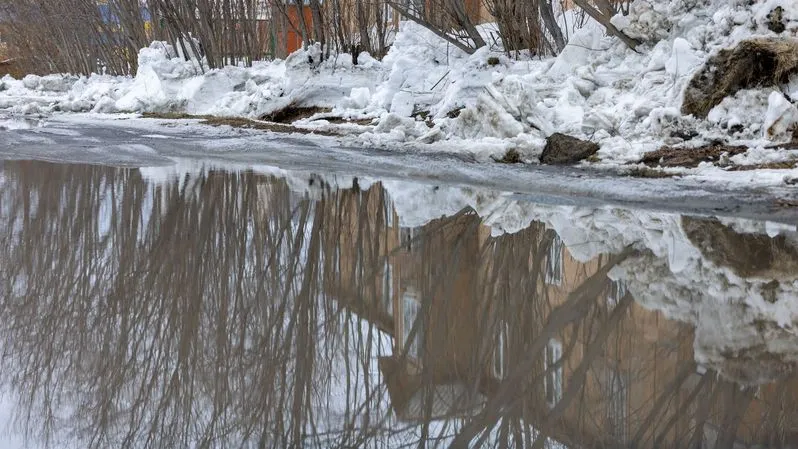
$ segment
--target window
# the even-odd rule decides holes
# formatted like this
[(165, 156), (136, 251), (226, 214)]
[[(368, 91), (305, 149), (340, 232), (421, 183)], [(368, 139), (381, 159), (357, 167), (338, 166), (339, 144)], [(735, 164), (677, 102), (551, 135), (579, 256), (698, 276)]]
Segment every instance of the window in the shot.
[(391, 228), (394, 226), (394, 211), (392, 203), (386, 199), (384, 202), (385, 219), (386, 227)]
[(493, 357), (492, 370), (493, 376), (497, 379), (505, 379), (507, 372), (507, 361), (506, 359), (508, 347), (508, 341), (509, 327), (506, 321), (502, 320), (497, 324)]
[(393, 272), (392, 265), (386, 260), (384, 267), (384, 288), (383, 297), (384, 305), (385, 309), (389, 316), (393, 317)]
[(607, 298), (607, 306), (610, 311), (615, 308), (620, 300), (625, 296), (627, 291), (625, 285), (622, 281), (611, 281)]
[(417, 239), (417, 236), (419, 228), (402, 228), (400, 238), (401, 236), (401, 243), (407, 251), (411, 251), (413, 248), (418, 246), (419, 242)]
[(408, 290), (403, 295), (402, 303), (403, 307), (403, 340), (408, 347), (407, 352), (408, 356), (420, 360), (423, 337), (423, 323), (418, 323), (414, 338), (410, 342), (410, 335), (416, 322), (420, 317), (421, 305), (414, 291)]
[(386, 23), (393, 22), (394, 18), (394, 8), (386, 3), (385, 8), (384, 19)]
[(546, 353), (544, 361), (544, 369), (546, 373), (544, 388), (547, 403), (550, 407), (554, 407), (562, 398), (563, 386), (563, 368), (561, 364), (549, 372), (549, 367), (556, 365), (562, 357), (562, 345), (558, 340), (551, 339), (546, 348)]
[(552, 285), (559, 285), (562, 283), (563, 271), (563, 265), (562, 261), (563, 253), (563, 244), (561, 240), (558, 236), (555, 236), (550, 245), (549, 251), (546, 263), (546, 272), (545, 283)]
[(607, 421), (609, 433), (616, 443), (626, 444), (628, 437), (627, 427), (628, 415), (628, 379), (624, 374), (613, 368), (608, 371), (608, 380), (607, 384), (609, 388), (608, 394), (607, 411)]

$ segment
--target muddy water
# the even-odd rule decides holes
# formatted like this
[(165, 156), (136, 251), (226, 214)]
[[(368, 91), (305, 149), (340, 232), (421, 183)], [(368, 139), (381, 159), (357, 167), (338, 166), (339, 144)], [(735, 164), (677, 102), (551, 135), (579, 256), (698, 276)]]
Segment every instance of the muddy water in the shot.
[(0, 447), (190, 447), (339, 448), (470, 447), (675, 447), (793, 447), (798, 441), (798, 339), (795, 332), (798, 268), (798, 236), (795, 225), (631, 210), (520, 203), (503, 193), (336, 178), (268, 169), (232, 170), (193, 165), (177, 171), (5, 161), (0, 172), (0, 442)]

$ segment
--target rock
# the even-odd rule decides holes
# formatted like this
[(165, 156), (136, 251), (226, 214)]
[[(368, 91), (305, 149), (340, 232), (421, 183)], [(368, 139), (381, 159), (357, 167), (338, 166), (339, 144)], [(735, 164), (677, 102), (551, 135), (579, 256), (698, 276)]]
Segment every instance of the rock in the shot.
[(596, 143), (579, 139), (574, 137), (559, 133), (555, 133), (547, 138), (547, 142), (540, 158), (540, 163), (553, 165), (560, 164), (572, 164), (585, 159), (597, 153), (600, 147)]

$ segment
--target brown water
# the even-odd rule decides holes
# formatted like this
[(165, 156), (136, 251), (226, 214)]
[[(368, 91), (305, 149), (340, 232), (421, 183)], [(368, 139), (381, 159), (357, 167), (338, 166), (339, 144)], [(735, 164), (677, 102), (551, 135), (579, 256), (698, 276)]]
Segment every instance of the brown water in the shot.
[[(798, 343), (793, 334), (793, 286), (798, 273), (794, 227), (650, 213), (641, 221), (630, 211), (575, 209), (522, 205), (554, 220), (532, 221), (518, 232), (501, 234), (471, 207), (405, 228), (388, 191), (379, 183), (354, 182), (341, 189), (325, 186), (323, 178), (292, 179), (246, 171), (204, 170), (154, 183), (136, 169), (5, 161), (0, 168), (0, 389), (6, 393), (0, 407), (0, 431), (14, 448), (24, 436), (32, 447), (131, 448), (231, 447), (274, 448), (536, 447), (611, 448), (794, 447), (798, 442), (798, 380), (794, 373)], [(578, 225), (600, 216), (615, 216), (627, 227), (614, 234), (598, 226)], [(584, 248), (573, 244), (573, 227), (581, 227), (584, 243), (605, 248), (586, 258)], [(636, 226), (647, 226), (648, 244), (632, 238)], [(689, 265), (679, 261), (682, 254), (692, 254)], [(681, 235), (684, 247), (667, 242)]]

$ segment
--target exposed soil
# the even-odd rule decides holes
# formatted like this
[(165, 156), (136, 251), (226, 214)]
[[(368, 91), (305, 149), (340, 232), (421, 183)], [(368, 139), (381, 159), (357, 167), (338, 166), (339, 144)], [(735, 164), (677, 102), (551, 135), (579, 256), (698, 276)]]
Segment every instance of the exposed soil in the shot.
[(327, 108), (313, 107), (307, 107), (290, 106), (261, 117), (262, 120), (285, 124), (291, 124), (299, 120), (309, 118), (316, 114), (330, 112), (331, 110)]
[(746, 152), (749, 148), (745, 146), (732, 146), (719, 143), (713, 143), (708, 145), (695, 148), (681, 148), (664, 146), (658, 150), (644, 154), (640, 162), (652, 167), (660, 166), (663, 167), (680, 167), (695, 168), (702, 162), (717, 162), (725, 152), (730, 156)]
[(184, 119), (202, 119), (200, 123), (212, 126), (230, 126), (235, 128), (254, 129), (282, 133), (315, 134), (315, 135), (334, 136), (339, 134), (330, 132), (305, 129), (290, 125), (252, 120), (247, 118), (229, 117), (204, 116), (193, 115), (182, 113), (145, 113), (141, 115), (146, 118), (152, 118), (173, 120)]

